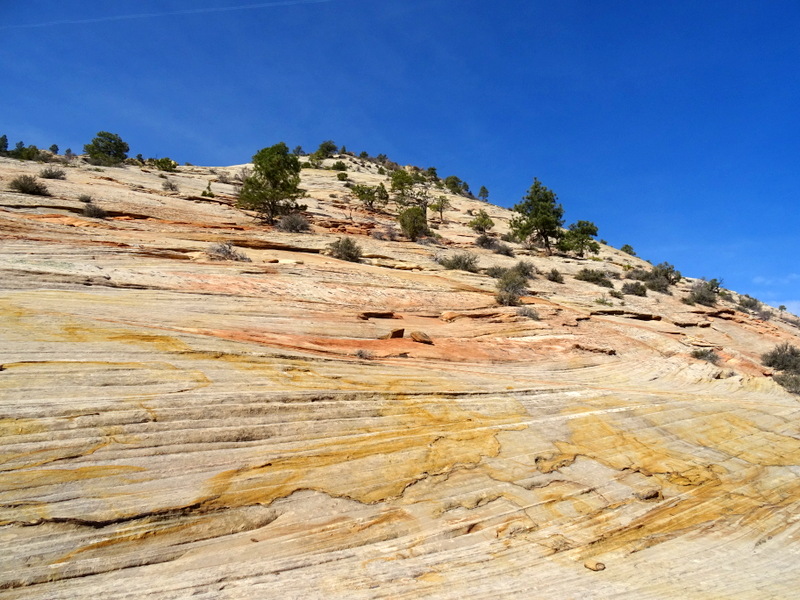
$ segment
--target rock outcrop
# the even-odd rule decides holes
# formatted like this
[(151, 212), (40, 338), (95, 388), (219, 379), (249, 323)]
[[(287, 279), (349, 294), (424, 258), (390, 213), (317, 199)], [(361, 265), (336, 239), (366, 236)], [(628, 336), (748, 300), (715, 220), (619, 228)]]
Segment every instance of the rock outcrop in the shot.
[[(232, 206), (233, 186), (215, 182), (216, 199), (202, 198), (211, 170), (185, 166), (173, 177), (182, 192), (164, 196), (157, 174), (130, 167), (106, 169), (102, 178), (86, 167), (67, 168), (67, 180), (47, 182), (53, 195), (45, 200), (8, 191), (7, 180), (39, 166), (0, 157), (0, 596), (14, 599), (139, 598), (261, 599), (268, 598), (791, 598), (799, 587), (800, 403), (766, 375), (758, 357), (781, 341), (800, 342), (797, 327), (777, 316), (767, 323), (725, 306), (691, 315), (679, 299), (690, 283), (680, 284), (673, 296), (626, 297), (624, 307), (596, 308), (602, 289), (571, 278), (588, 260), (528, 256), (541, 272), (556, 267), (565, 275), (565, 286), (537, 277), (526, 300), (537, 318), (521, 318), (514, 307), (496, 306), (494, 280), (485, 275), (443, 270), (434, 260), (437, 246), (359, 236), (359, 245), (388, 264), (346, 263), (319, 253), (344, 230), (357, 233), (390, 224), (391, 215), (362, 212), (327, 171), (303, 170), (315, 232), (295, 235), (264, 227)], [(452, 246), (470, 245), (467, 208), (485, 207), (502, 232), (508, 225), (508, 211), (456, 196), (438, 231)], [(211, 261), (204, 252), (214, 242), (229, 242), (253, 262)], [(605, 246), (600, 256), (607, 271), (624, 277), (624, 265), (648, 265)], [(86, 192), (114, 216), (105, 220), (82, 217), (78, 197)], [(482, 267), (511, 265), (516, 259), (477, 249)], [(694, 347), (718, 348), (722, 363), (715, 365), (690, 357)], [(335, 192), (354, 215), (345, 222), (327, 199)], [(400, 321), (413, 337), (379, 338)], [(383, 178), (370, 172), (352, 172), (352, 180), (375, 183)]]

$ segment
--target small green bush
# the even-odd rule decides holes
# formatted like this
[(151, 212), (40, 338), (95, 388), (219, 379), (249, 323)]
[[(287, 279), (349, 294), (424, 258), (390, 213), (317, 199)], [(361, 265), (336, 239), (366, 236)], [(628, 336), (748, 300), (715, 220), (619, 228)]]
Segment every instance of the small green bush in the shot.
[(631, 245), (627, 244), (625, 244), (619, 249), (623, 252), (632, 256), (636, 256), (636, 253)]
[(795, 394), (800, 394), (800, 374), (792, 373), (780, 373), (775, 376), (774, 379), (777, 383), (783, 387), (789, 392)]
[(342, 237), (328, 246), (331, 251), (331, 256), (338, 259), (353, 262), (359, 262), (361, 257), (362, 251), (360, 246), (350, 237)]
[(32, 195), (49, 196), (50, 194), (46, 186), (34, 176), (28, 175), (21, 175), (11, 180), (9, 184), (11, 189), (19, 192)]
[(575, 275), (575, 279), (589, 282), (602, 287), (613, 288), (613, 283), (608, 278), (607, 274), (603, 271), (585, 268), (583, 268)]
[(643, 297), (647, 296), (647, 289), (645, 285), (638, 281), (633, 282), (628, 282), (624, 283), (621, 290), (622, 294), (627, 295), (633, 295)]
[(92, 196), (87, 194), (83, 194), (78, 197), (78, 201), (86, 203), (91, 203), (93, 200)]
[(343, 182), (348, 180), (348, 176), (346, 173), (340, 172), (338, 173), (337, 174), (337, 180)]
[(557, 283), (562, 284), (564, 283), (564, 279), (562, 274), (554, 267), (551, 271), (546, 274), (546, 277), (549, 281)]
[(762, 355), (762, 364), (780, 371), (786, 371), (800, 374), (800, 349), (786, 342), (778, 345), (771, 351)]
[(153, 160), (153, 164), (158, 170), (168, 172), (175, 172), (178, 166), (177, 162), (167, 157), (166, 157)]
[(416, 241), (420, 237), (428, 233), (427, 221), (425, 212), (420, 206), (412, 206), (401, 211), (397, 218), (398, 223), (404, 235), (412, 241)]
[(503, 276), (509, 269), (503, 267), (497, 266), (491, 266), (486, 269), (486, 274), (494, 278), (499, 278)]
[(519, 260), (510, 270), (518, 272), (523, 278), (530, 279), (535, 277), (537, 273), (535, 266), (531, 262), (523, 260)]
[(738, 306), (744, 311), (757, 311), (761, 309), (761, 302), (755, 298), (748, 295), (743, 295), (739, 297)]
[(716, 365), (719, 362), (720, 358), (714, 350), (707, 348), (703, 349), (696, 349), (692, 351), (691, 356), (694, 358), (706, 361)]
[(685, 297), (681, 300), (686, 304), (691, 305), (700, 304), (705, 306), (712, 307), (716, 305), (717, 294), (714, 283), (717, 280), (712, 280), (710, 281), (701, 281), (694, 284), (688, 296)]
[(485, 233), (483, 233), (475, 239), (475, 243), (478, 247), (486, 249), (494, 250), (498, 245), (498, 241), (494, 237), (490, 236)]
[[(485, 210), (481, 209), (477, 214), (475, 219), (469, 222), (468, 226), (477, 232), (484, 233), (493, 227), (494, 227), (494, 222), (488, 215)], [(453, 193), (459, 193), (458, 191)]]
[(44, 167), (40, 172), (38, 176), (44, 179), (51, 179), (66, 180), (66, 172), (62, 169), (54, 167)]
[(331, 167), (332, 170), (337, 171), (347, 171), (348, 169), (347, 164), (340, 160), (335, 162), (334, 162), (332, 166)]
[(506, 306), (514, 306), (519, 305), (520, 297), (525, 291), (527, 279), (517, 271), (511, 269), (501, 276), (496, 283), (497, 292), (495, 297), (498, 304)]
[(624, 295), (621, 291), (612, 289), (612, 290), (608, 291), (610, 296), (619, 300), (624, 300)]
[(90, 218), (105, 219), (107, 216), (107, 212), (100, 207), (96, 205), (91, 203), (87, 203), (84, 207), (83, 211), (83, 215)]
[(172, 181), (166, 178), (162, 184), (162, 190), (167, 191), (172, 191), (174, 192), (179, 190), (178, 185)]
[(604, 295), (602, 295), (602, 296), (594, 300), (595, 303), (606, 306), (613, 306), (613, 303)]
[(455, 270), (461, 270), (471, 272), (477, 272), (478, 257), (470, 252), (461, 252), (448, 257), (441, 257), (436, 260), (446, 269)]
[(300, 233), (310, 231), (310, 225), (307, 219), (301, 213), (292, 213), (283, 216), (278, 222), (276, 226), (278, 230), (294, 233)]

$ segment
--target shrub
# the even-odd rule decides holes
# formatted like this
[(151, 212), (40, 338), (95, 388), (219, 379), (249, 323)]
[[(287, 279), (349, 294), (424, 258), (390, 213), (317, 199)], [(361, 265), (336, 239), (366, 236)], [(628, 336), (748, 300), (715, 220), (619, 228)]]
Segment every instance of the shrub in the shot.
[(714, 350), (707, 348), (703, 349), (696, 349), (692, 351), (691, 356), (694, 358), (706, 361), (716, 365), (719, 362), (720, 358)]
[(517, 272), (523, 277), (527, 279), (534, 278), (537, 273), (537, 271), (534, 265), (528, 261), (520, 260), (510, 269)]
[(10, 185), (11, 189), (23, 193), (33, 195), (48, 196), (50, 195), (47, 187), (34, 176), (28, 175), (21, 175), (11, 180)]
[(512, 232), (508, 232), (501, 235), (500, 239), (505, 242), (510, 242), (514, 243), (518, 242), (517, 238), (515, 236)]
[(622, 292), (618, 290), (611, 290), (610, 292), (609, 290), (609, 295), (614, 298), (621, 300), (624, 300), (624, 296)]
[(523, 317), (538, 321), (540, 317), (537, 311), (530, 307), (526, 306), (518, 309), (517, 311), (517, 315)]
[(800, 349), (786, 342), (778, 345), (771, 351), (762, 355), (762, 364), (780, 371), (787, 371), (800, 374)]
[(168, 179), (164, 179), (166, 180), (162, 183), (162, 189), (165, 191), (178, 191), (179, 189), (177, 184), (172, 181)]
[(486, 234), (487, 233), (483, 233), (475, 239), (475, 244), (480, 247), (486, 249), (494, 250), (498, 244), (497, 240), (493, 237)]
[(800, 375), (793, 373), (780, 373), (774, 377), (774, 380), (785, 389), (789, 392), (795, 394), (800, 394)]
[(360, 260), (362, 252), (361, 248), (351, 237), (343, 237), (328, 245), (331, 252), (331, 256), (335, 258), (352, 262), (357, 262)]
[(515, 306), (519, 304), (520, 296), (524, 293), (527, 279), (517, 271), (510, 269), (498, 279), (496, 284), (497, 292), (495, 297), (498, 304), (506, 306)]
[(385, 226), (381, 229), (374, 229), (371, 233), (371, 235), (374, 239), (392, 241), (396, 241), (397, 237), (397, 230), (392, 226)]
[(497, 243), (494, 249), (495, 253), (511, 257), (515, 256), (514, 250), (509, 245), (501, 243)]
[(87, 203), (84, 207), (83, 211), (83, 215), (90, 218), (105, 219), (107, 216), (107, 212), (100, 207), (96, 205), (91, 203)]
[(375, 355), (372, 351), (363, 349), (358, 349), (355, 354), (357, 358), (364, 360), (370, 360), (374, 359)]
[(613, 306), (613, 303), (604, 295), (600, 296), (602, 297), (596, 298), (594, 302), (601, 305), (608, 306)]
[(715, 279), (710, 281), (703, 281), (697, 282), (693, 285), (689, 295), (682, 299), (682, 302), (690, 305), (699, 304), (710, 307), (715, 306), (717, 293), (715, 289), (715, 283)]
[(761, 302), (755, 298), (745, 294), (739, 297), (738, 306), (744, 311), (758, 311), (761, 307)]
[(177, 162), (167, 157), (166, 157), (153, 160), (153, 164), (158, 170), (168, 172), (175, 172), (178, 166)]
[(277, 222), (277, 229), (287, 232), (298, 233), (310, 231), (310, 225), (307, 219), (301, 213), (291, 213), (284, 216)]
[(613, 288), (613, 284), (608, 278), (607, 274), (603, 271), (585, 268), (583, 268), (575, 275), (575, 279), (589, 282), (602, 287)]
[(477, 232), (484, 233), (493, 227), (494, 227), (494, 222), (488, 215), (485, 210), (481, 209), (477, 214), (476, 218), (469, 222), (468, 226)]
[(234, 248), (230, 242), (224, 242), (220, 243), (215, 243), (208, 247), (205, 252), (212, 260), (226, 260), (244, 262), (251, 262), (251, 260), (248, 256)]
[(503, 276), (509, 269), (503, 267), (497, 266), (491, 266), (486, 269), (486, 274), (494, 278), (499, 278)]
[(46, 167), (40, 171), (39, 176), (44, 179), (55, 179), (62, 180), (66, 179), (66, 174), (64, 170), (59, 168), (53, 167)]
[(619, 249), (623, 252), (632, 256), (636, 256), (636, 253), (631, 245), (627, 244), (625, 244)]
[(564, 279), (562, 274), (554, 267), (550, 272), (546, 274), (546, 278), (550, 281), (557, 283), (562, 284), (564, 283)]
[(418, 206), (412, 206), (400, 212), (397, 218), (399, 224), (404, 235), (412, 241), (416, 241), (420, 237), (424, 235), (428, 232), (427, 221), (424, 208)]
[(446, 269), (453, 270), (461, 270), (471, 272), (477, 272), (478, 257), (470, 252), (461, 252), (448, 257), (439, 257), (436, 261)]
[(78, 197), (78, 201), (86, 203), (91, 203), (93, 200), (92, 196), (87, 194), (83, 194)]
[(346, 173), (340, 172), (338, 173), (337, 174), (337, 180), (343, 182), (348, 180), (348, 177)]
[(332, 170), (339, 171), (347, 171), (348, 169), (346, 163), (340, 160), (337, 161), (332, 164), (331, 168)]
[(628, 282), (624, 283), (621, 290), (623, 294), (628, 295), (632, 295), (644, 297), (647, 295), (647, 289), (645, 285), (638, 281), (633, 282)]

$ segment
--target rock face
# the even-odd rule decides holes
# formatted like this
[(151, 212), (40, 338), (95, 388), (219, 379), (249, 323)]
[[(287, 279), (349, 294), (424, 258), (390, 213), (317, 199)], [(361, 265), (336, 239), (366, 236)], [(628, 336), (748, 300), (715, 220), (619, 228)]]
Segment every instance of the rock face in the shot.
[[(357, 237), (368, 254), (392, 257), (388, 264), (348, 263), (319, 254), (338, 235), (342, 211), (327, 203), (331, 193), (346, 193), (331, 172), (303, 170), (311, 217), (337, 230), (316, 226), (314, 234), (287, 234), (261, 226), (232, 206), (232, 187), (215, 182), (215, 199), (202, 198), (211, 170), (181, 167), (178, 196), (160, 192), (161, 178), (134, 168), (68, 168), (66, 181), (47, 182), (53, 196), (43, 198), (8, 192), (8, 179), (39, 167), (0, 157), (0, 591), (2, 598), (246, 598), (791, 598), (799, 587), (800, 403), (766, 376), (758, 357), (782, 340), (800, 344), (797, 328), (777, 316), (767, 323), (724, 306), (687, 317), (681, 284), (673, 296), (627, 297), (625, 309), (596, 311), (602, 289), (570, 278), (589, 260), (529, 257), (541, 272), (557, 267), (565, 276), (565, 286), (534, 278), (536, 320), (518, 317), (514, 307), (496, 307), (492, 277), (441, 269), (430, 246)], [(485, 207), (502, 232), (510, 215), (502, 209), (452, 196), (455, 208), (438, 230), (452, 246), (471, 244), (465, 208)], [(247, 253), (251, 263), (210, 261), (204, 249), (222, 240)], [(430, 336), (434, 345), (403, 338), (381, 340), (389, 317)], [(600, 258), (613, 274), (644, 263), (604, 246)], [(77, 196), (88, 192), (116, 218), (83, 218)], [(390, 216), (365, 214), (352, 204), (354, 230), (389, 224)], [(509, 266), (517, 260), (478, 249), (481, 267)], [(722, 359), (718, 366), (690, 357), (697, 347), (715, 348)], [(352, 180), (375, 184), (380, 176), (353, 171)]]

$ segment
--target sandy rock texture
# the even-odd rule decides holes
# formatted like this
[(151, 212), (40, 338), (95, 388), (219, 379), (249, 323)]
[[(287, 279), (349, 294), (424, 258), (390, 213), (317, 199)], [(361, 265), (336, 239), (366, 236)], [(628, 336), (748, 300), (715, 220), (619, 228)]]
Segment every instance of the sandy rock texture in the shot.
[[(254, 599), (493, 598), (779, 599), (796, 597), (800, 582), (800, 402), (775, 383), (759, 356), (784, 340), (800, 345), (799, 329), (782, 315), (759, 319), (722, 300), (713, 308), (680, 303), (692, 281), (683, 281), (669, 294), (607, 298), (607, 290), (571, 277), (582, 267), (604, 269), (617, 278), (644, 262), (604, 246), (597, 260), (540, 256), (515, 245), (515, 259), (475, 248), (467, 211), (486, 208), (501, 232), (507, 231), (508, 210), (453, 196), (437, 243), (379, 240), (370, 234), (393, 223), (392, 214), (364, 212), (332, 171), (304, 169), (312, 233), (282, 233), (234, 207), (235, 186), (221, 181), (241, 168), (182, 167), (172, 176), (178, 192), (162, 192), (160, 173), (134, 167), (93, 169), (85, 164), (67, 168), (67, 180), (46, 181), (52, 195), (42, 198), (9, 191), (10, 178), (38, 172), (42, 165), (0, 158), (0, 597), (17, 599), (138, 598)], [(434, 258), (466, 248), (477, 252), (481, 268), (530, 260), (542, 274), (558, 267), (566, 283), (534, 278), (523, 301), (539, 319), (494, 302), (495, 280), (485, 274), (443, 270)], [(354, 236), (365, 252), (360, 264), (328, 257), (327, 245), (345, 233)], [(348, 157), (351, 180), (373, 184), (384, 179), (370, 166)], [(207, 248), (227, 241), (252, 262), (212, 260)], [(109, 218), (85, 218), (80, 194), (91, 194)], [(713, 348), (721, 358), (717, 365), (691, 357), (696, 348)], [(214, 199), (200, 196), (210, 180)]]

